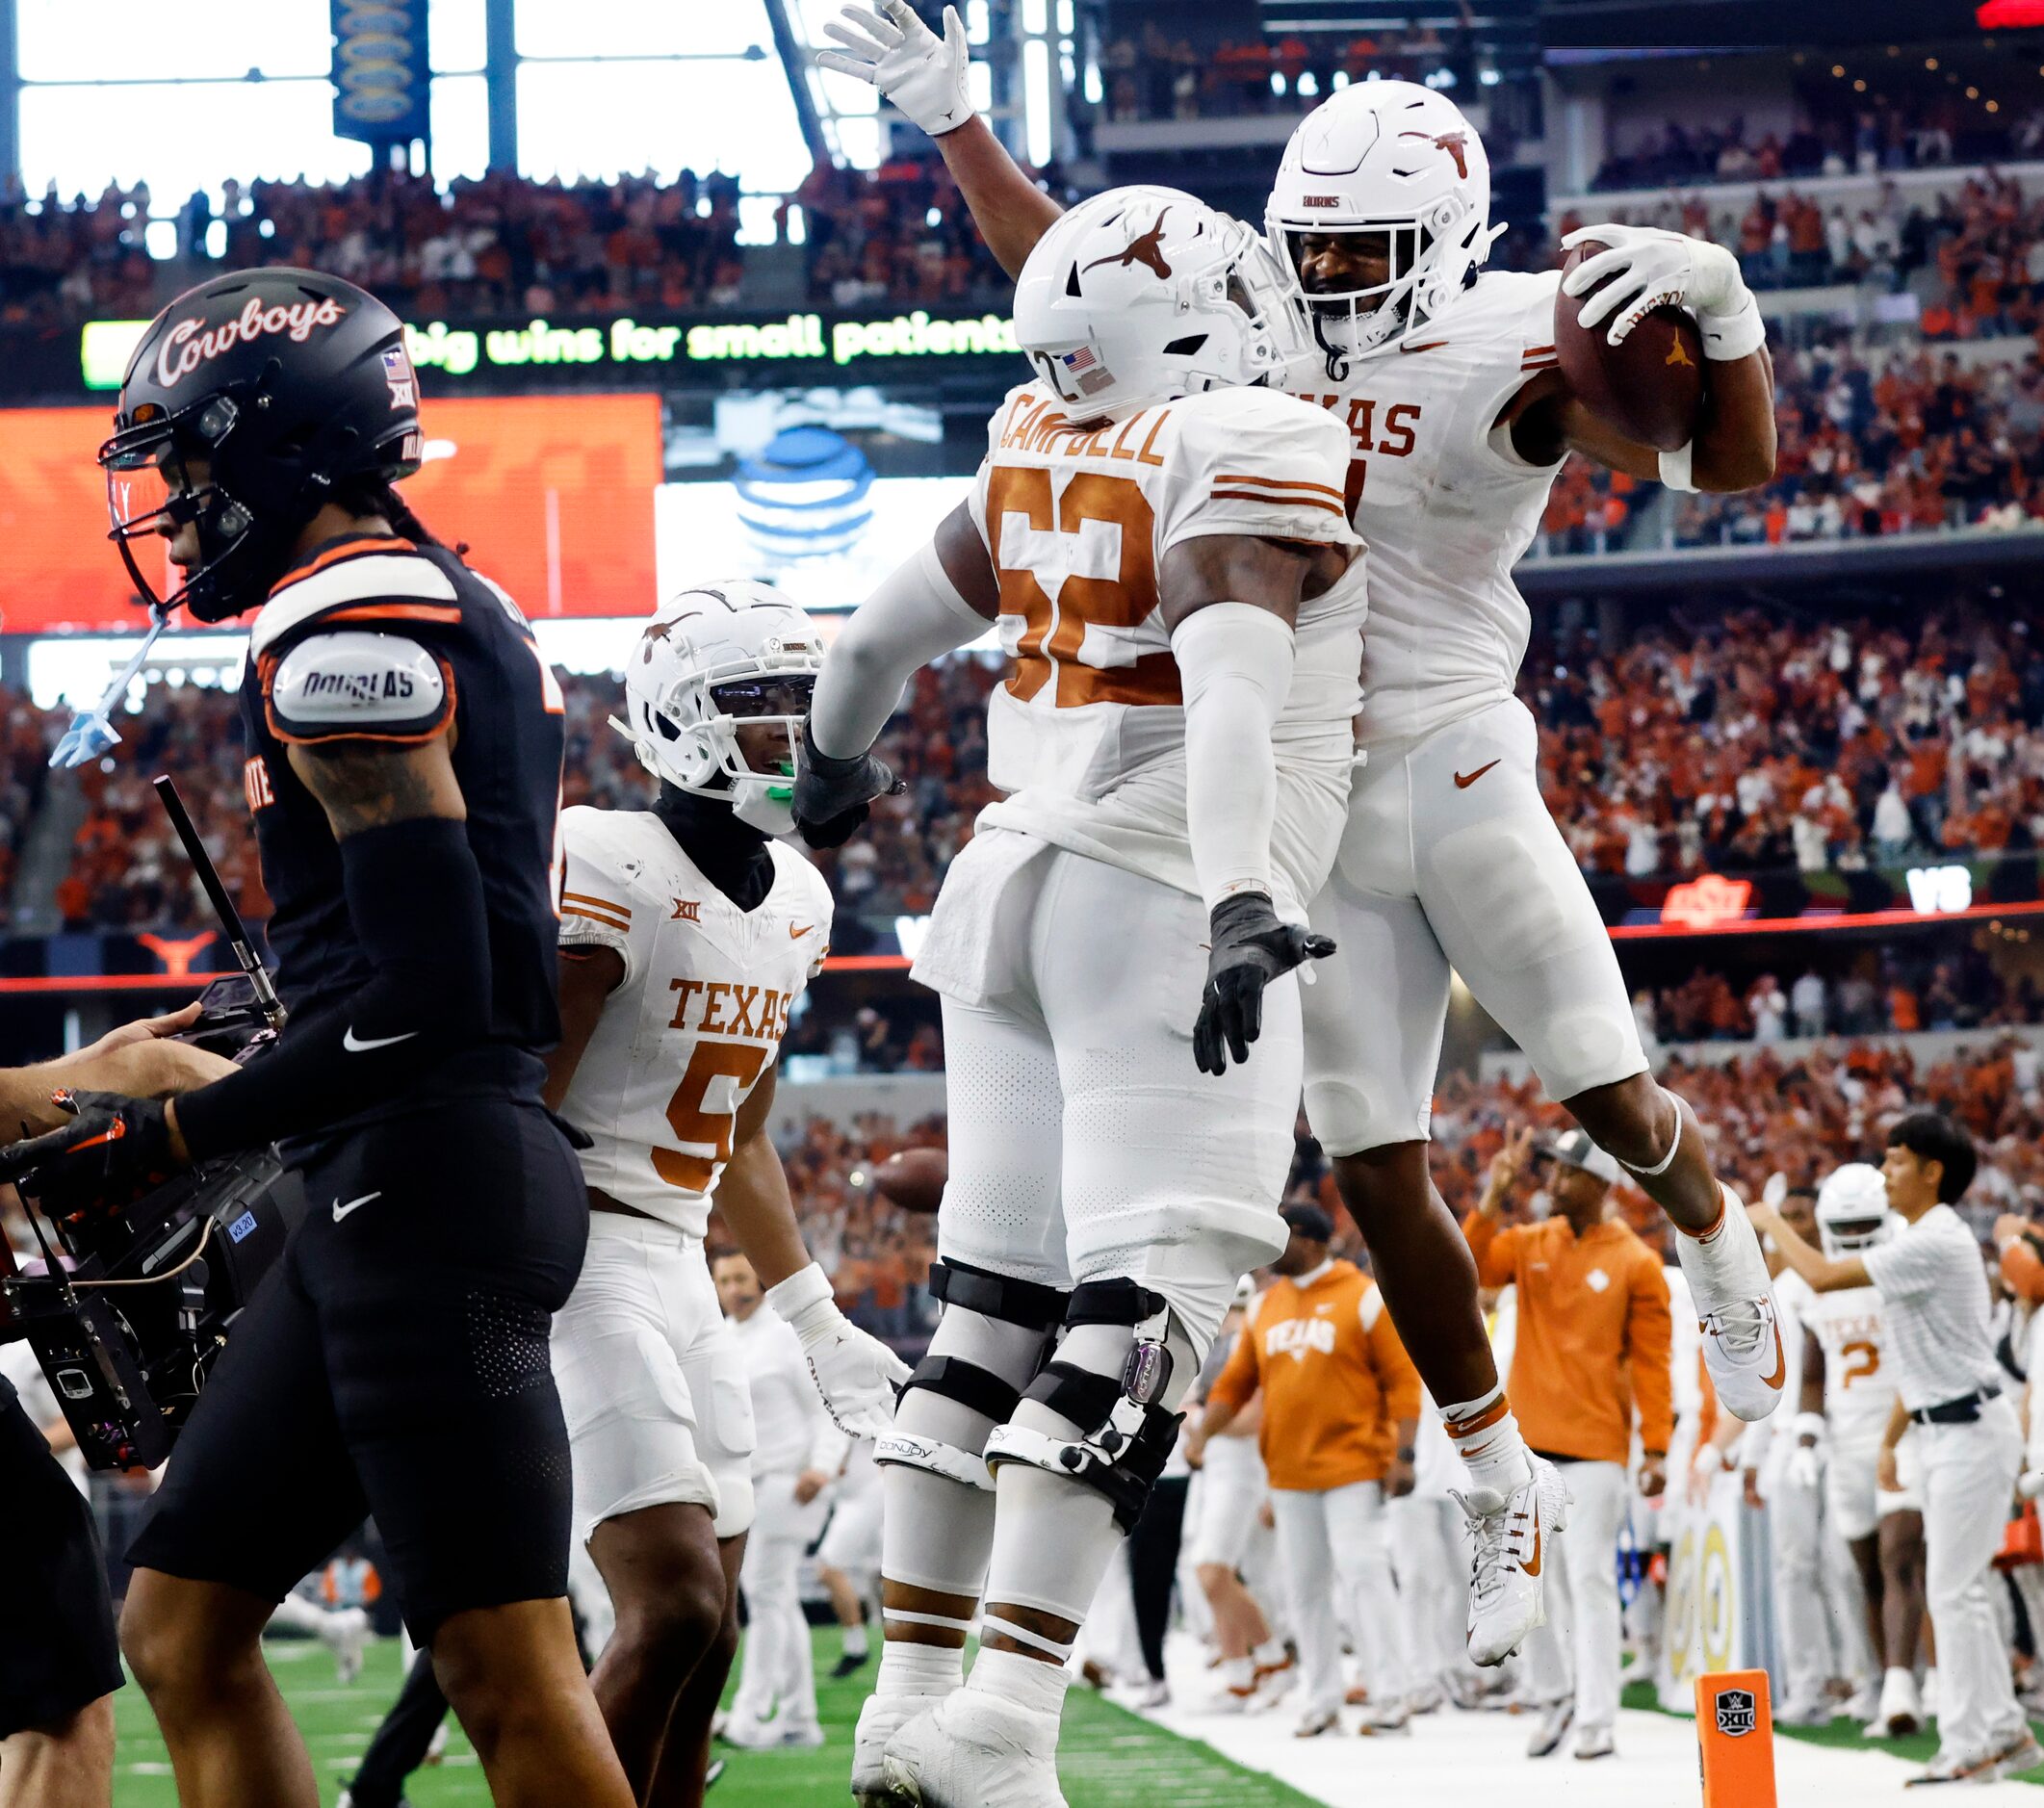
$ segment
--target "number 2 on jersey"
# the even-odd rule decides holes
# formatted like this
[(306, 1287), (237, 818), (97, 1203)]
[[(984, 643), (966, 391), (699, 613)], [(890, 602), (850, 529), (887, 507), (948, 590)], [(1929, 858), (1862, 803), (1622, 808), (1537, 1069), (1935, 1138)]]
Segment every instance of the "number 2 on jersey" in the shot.
[(1841, 1382), (1842, 1387), (1850, 1388), (1855, 1382), (1870, 1378), (1878, 1372), (1880, 1365), (1880, 1352), (1877, 1345), (1870, 1341), (1859, 1340), (1843, 1344), (1840, 1353), (1845, 1361)]
[[(680, 1083), (664, 1110), (667, 1123), (682, 1145), (713, 1149), (712, 1158), (656, 1146), (651, 1152), (653, 1166), (662, 1180), (683, 1191), (699, 1194), (709, 1190), (717, 1169), (732, 1156), (737, 1102), (758, 1078), (769, 1051), (763, 1046), (736, 1042), (699, 1041), (695, 1046)], [(710, 1108), (707, 1097), (713, 1083), (723, 1077), (734, 1082), (729, 1109)]]

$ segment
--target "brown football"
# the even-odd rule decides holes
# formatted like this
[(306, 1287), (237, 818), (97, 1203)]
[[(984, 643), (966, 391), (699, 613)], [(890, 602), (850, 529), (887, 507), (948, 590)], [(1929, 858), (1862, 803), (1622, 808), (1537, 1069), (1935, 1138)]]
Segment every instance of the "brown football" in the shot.
[[(1581, 297), (1557, 293), (1554, 327), (1558, 362), (1573, 393), (1593, 414), (1632, 439), (1664, 452), (1676, 451), (1693, 439), (1703, 393), (1701, 339), (1693, 318), (1674, 304), (1655, 308), (1617, 349), (1608, 344), (1609, 318), (1586, 332), (1577, 323), (1581, 305), (1603, 287), (1601, 283)], [(1572, 249), (1564, 268), (1565, 275), (1587, 257), (1607, 248), (1593, 240)]]
[(940, 1148), (915, 1147), (902, 1149), (884, 1160), (873, 1173), (872, 1185), (879, 1194), (902, 1209), (919, 1214), (935, 1214), (939, 1208), (948, 1173), (947, 1152)]

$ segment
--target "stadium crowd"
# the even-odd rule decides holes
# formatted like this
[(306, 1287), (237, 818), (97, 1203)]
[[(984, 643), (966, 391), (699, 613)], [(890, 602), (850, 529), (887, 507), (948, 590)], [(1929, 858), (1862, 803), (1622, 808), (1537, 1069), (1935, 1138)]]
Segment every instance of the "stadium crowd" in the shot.
[(1217, 37), (1202, 42), (1147, 18), (1139, 34), (1125, 32), (1107, 41), (1100, 54), (1105, 117), (1114, 122), (1306, 112), (1335, 89), (1370, 77), (1419, 82), (1441, 72), (1451, 53), (1435, 26), (1423, 22), (1405, 32), (1392, 26), (1343, 40), (1324, 32), (1309, 39), (1291, 31), (1279, 39)]
[(1540, 722), (1542, 788), (1586, 872), (1636, 877), (1795, 867), (1808, 873), (1901, 864), (1928, 854), (2025, 854), (2044, 839), (2044, 647), (2026, 613), (1958, 608), (1903, 619), (1800, 622), (1747, 609), (1695, 623), (1677, 616), (1643, 628), (1616, 650), (1587, 633), (1540, 642), (1527, 660), (1520, 690)]
[[(1585, 871), (1634, 880), (1789, 869), (1848, 872), (1941, 857), (2031, 856), (2044, 841), (2044, 643), (2029, 612), (1953, 607), (1914, 617), (1811, 622), (1741, 609), (1700, 622), (1674, 615), (1642, 624), (1617, 648), (1586, 629), (1541, 633), (1526, 660), (1520, 693), (1540, 722), (1542, 788)], [(267, 914), (244, 825), (230, 695), (188, 687), (155, 690), (115, 769), (86, 774), (87, 811), (58, 899), (66, 926), (188, 930), (206, 921), (202, 901), (178, 875), (168, 829), (140, 773), (176, 772), (213, 850), (252, 917)], [(909, 788), (877, 807), (869, 833), (818, 858), (845, 917), (919, 915), (929, 910), (944, 870), (994, 792), (986, 778), (985, 698), (1001, 674), (997, 659), (967, 656), (919, 673), (881, 747)], [(567, 679), (567, 802), (616, 808), (645, 796), (647, 782), (625, 741), (605, 725), (614, 701), (608, 680)], [(40, 760), (59, 720), (14, 698), (6, 705), (11, 835), (24, 833), (41, 784)]]
[[(336, 186), (227, 180), (219, 209), (205, 193), (194, 194), (175, 216), (185, 278), (211, 269), (287, 263), (331, 271), (367, 286), (407, 316), (547, 317), (737, 307), (746, 301), (737, 178), (721, 174), (566, 185), (496, 172), (437, 191), (429, 177), (381, 170)], [(803, 246), (810, 300), (851, 307), (879, 299), (932, 301), (1004, 291), (1007, 286), (939, 163), (902, 161), (870, 173), (822, 165), (777, 209), (781, 239)], [(142, 241), (153, 201), (147, 187), (110, 186), (95, 201), (0, 194), (0, 323), (63, 322), (97, 315), (148, 316), (169, 291)], [(217, 223), (218, 262), (203, 250)]]
[[(2044, 146), (2044, 110), (1988, 115), (1953, 93), (1929, 97), (1821, 107), (1804, 114), (1786, 133), (1771, 130), (1756, 135), (1743, 116), (1733, 116), (1721, 124), (1695, 126), (1671, 119), (1608, 153), (1591, 183), (1598, 191), (1836, 176), (2034, 157)], [(1629, 125), (1620, 123), (1612, 133), (1614, 139), (1629, 137)]]

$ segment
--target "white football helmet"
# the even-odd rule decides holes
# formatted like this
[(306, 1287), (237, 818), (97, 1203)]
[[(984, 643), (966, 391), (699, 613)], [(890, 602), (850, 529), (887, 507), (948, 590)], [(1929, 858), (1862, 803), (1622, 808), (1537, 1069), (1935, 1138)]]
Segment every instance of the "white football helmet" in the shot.
[[(1336, 381), (1343, 359), (1374, 356), (1414, 338), (1459, 296), (1504, 228), (1489, 226), (1490, 184), (1488, 157), (1478, 133), (1451, 100), (1418, 84), (1385, 80), (1350, 85), (1307, 114), (1287, 145), (1266, 212), (1267, 242), (1311, 308), (1311, 324)], [(1391, 273), (1384, 283), (1353, 290), (1306, 292), (1300, 273), (1299, 240), (1306, 234), (1368, 233), (1386, 236)]]
[(1824, 1254), (1833, 1259), (1885, 1243), (1894, 1235), (1896, 1222), (1890, 1211), (1885, 1182), (1879, 1170), (1867, 1163), (1848, 1163), (1830, 1174), (1819, 1187), (1815, 1210)]
[[(737, 818), (769, 835), (786, 835), (793, 829), (792, 786), (802, 724), (823, 656), (822, 642), (806, 613), (770, 585), (733, 580), (691, 588), (657, 609), (628, 659), (625, 679), (626, 720), (609, 719), (632, 742), (646, 770), (681, 790), (729, 800)], [(755, 727), (774, 731), (771, 758), (756, 750), (749, 761), (738, 731)]]
[(1264, 383), (1282, 388), (1309, 374), (1317, 362), (1305, 308), (1282, 269), (1251, 228), (1178, 190), (1147, 185), (1104, 191), (1061, 216), (1033, 248), (1017, 284), (1013, 318), (1017, 340), (1043, 378), (1082, 420), (1124, 417), (1151, 404), (1212, 389)]

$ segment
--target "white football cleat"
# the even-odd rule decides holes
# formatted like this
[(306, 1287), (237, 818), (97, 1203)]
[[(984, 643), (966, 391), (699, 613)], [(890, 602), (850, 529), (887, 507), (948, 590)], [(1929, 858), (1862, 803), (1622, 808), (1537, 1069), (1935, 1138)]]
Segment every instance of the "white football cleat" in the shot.
[(1721, 1406), (1734, 1417), (1750, 1423), (1770, 1416), (1780, 1403), (1787, 1368), (1772, 1287), (1758, 1237), (1738, 1196), (1721, 1182), (1724, 1220), (1710, 1241), (1727, 1240), (1707, 1261), (1698, 1239), (1678, 1230), (1675, 1240), (1679, 1263), (1689, 1282), (1700, 1329), (1704, 1364)]
[(1365, 1705), (1357, 1731), (1360, 1737), (1383, 1737), (1410, 1733), (1410, 1710), (1407, 1701), (1401, 1697), (1385, 1705)]
[(964, 1687), (909, 1720), (888, 1741), (882, 1763), (884, 1781), (895, 1794), (881, 1799), (913, 1804), (918, 1808), (1069, 1808), (1056, 1778), (1055, 1757), (1059, 1721), (982, 1691)]
[(911, 1799), (894, 1792), (886, 1780), (882, 1762), (889, 1742), (902, 1726), (944, 1699), (944, 1695), (905, 1693), (882, 1695), (869, 1694), (862, 1706), (855, 1733), (855, 1745), (849, 1785), (857, 1808), (889, 1808)]
[(1925, 1715), (1913, 1673), (1902, 1668), (1891, 1668), (1885, 1674), (1876, 1714), (1865, 1729), (1866, 1738), (1886, 1739), (1910, 1736), (1921, 1729)]
[(1575, 1711), (1573, 1696), (1545, 1704), (1539, 1709), (1539, 1718), (1526, 1749), (1528, 1758), (1543, 1758), (1552, 1754), (1560, 1745), (1573, 1725)]
[(1613, 1730), (1608, 1727), (1585, 1727), (1578, 1730), (1575, 1742), (1573, 1755), (1577, 1760), (1590, 1761), (1614, 1756), (1616, 1747)]
[(1569, 1501), (1565, 1485), (1552, 1462), (1529, 1454), (1532, 1478), (1508, 1495), (1487, 1487), (1450, 1494), (1463, 1510), (1473, 1544), (1466, 1643), (1471, 1660), (1480, 1666), (1493, 1666), (1516, 1651), (1532, 1630), (1544, 1622), (1544, 1574), (1550, 1538), (1565, 1530)]
[(1292, 1736), (1298, 1739), (1308, 1739), (1340, 1732), (1339, 1712), (1332, 1708), (1308, 1709), (1295, 1727)]

